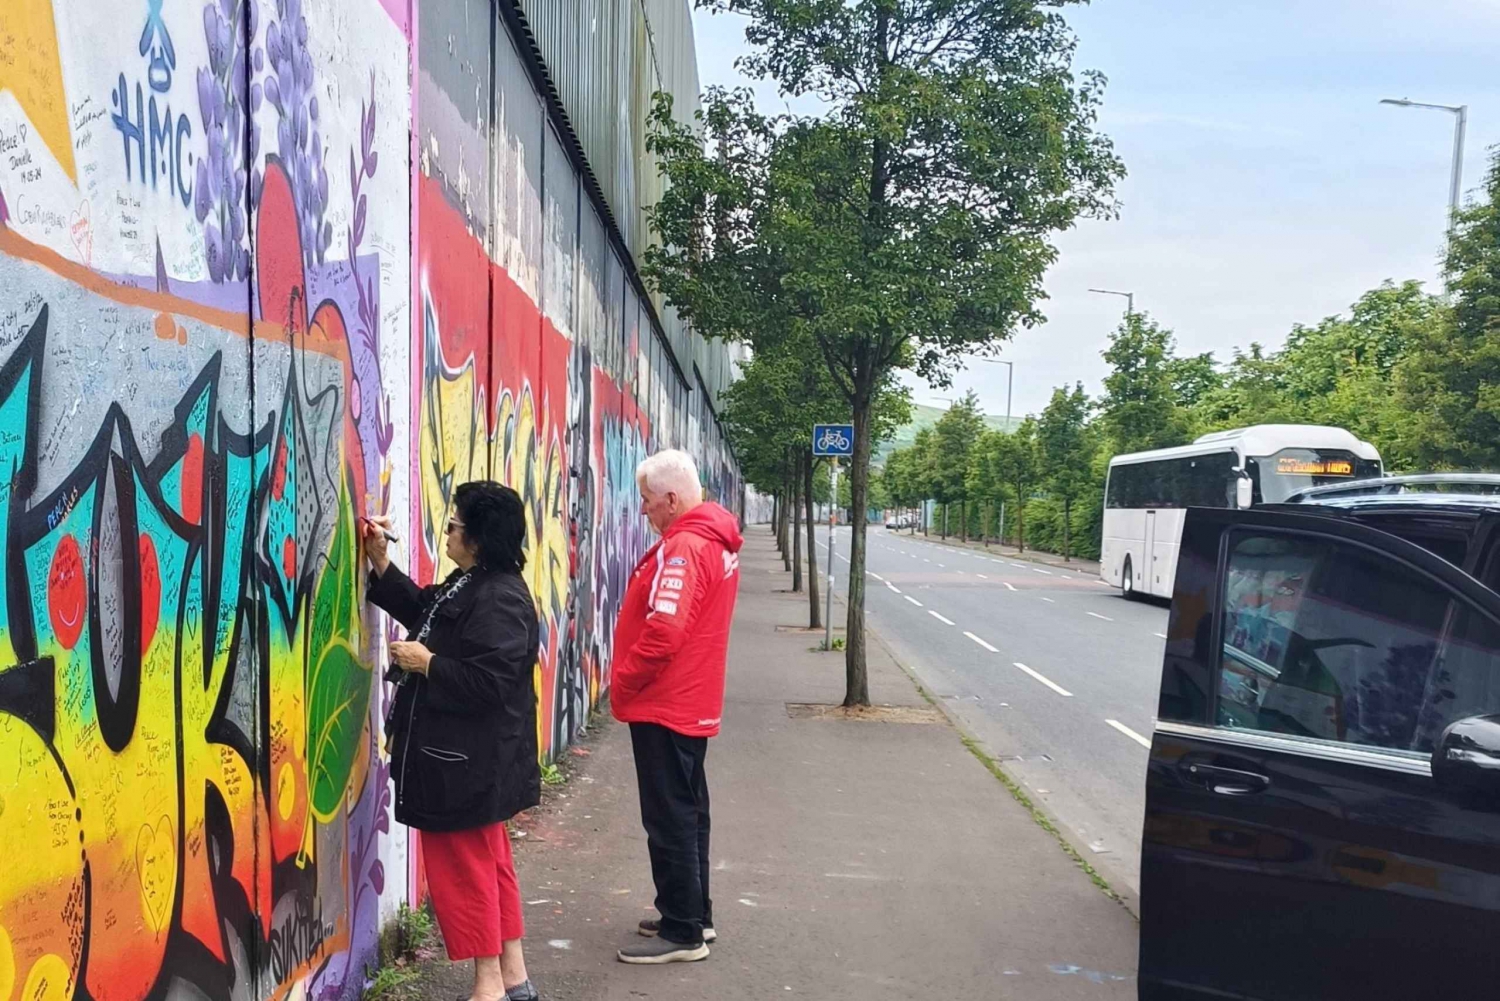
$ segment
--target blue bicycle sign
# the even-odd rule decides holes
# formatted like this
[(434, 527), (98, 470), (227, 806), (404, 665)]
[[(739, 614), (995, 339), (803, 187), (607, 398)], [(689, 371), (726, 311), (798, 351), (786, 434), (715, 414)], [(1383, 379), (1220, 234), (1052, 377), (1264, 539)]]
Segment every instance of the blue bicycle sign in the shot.
[(850, 457), (853, 453), (854, 436), (852, 424), (831, 425), (815, 425), (813, 431), (813, 455), (821, 457)]

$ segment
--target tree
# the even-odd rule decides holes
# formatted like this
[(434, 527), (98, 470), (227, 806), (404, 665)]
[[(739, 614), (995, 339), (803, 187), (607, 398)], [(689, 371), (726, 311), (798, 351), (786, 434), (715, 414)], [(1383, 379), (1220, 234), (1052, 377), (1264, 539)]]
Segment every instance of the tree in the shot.
[(1003, 435), (995, 442), (994, 465), (997, 478), (1005, 484), (1010, 501), (1014, 508), (1018, 527), (1017, 540), (1020, 551), (1025, 551), (1025, 517), (1027, 506), (1041, 479), (1038, 442), (1038, 426), (1035, 419), (1028, 417), (1013, 432)]
[(1064, 386), (1056, 389), (1037, 426), (1037, 441), (1049, 490), (1063, 504), (1064, 560), (1071, 560), (1071, 507), (1092, 480), (1090, 469), (1093, 452), (1087, 425), (1090, 407), (1088, 398), (1079, 382), (1070, 394)]
[(937, 494), (937, 488), (935, 484), (937, 444), (935, 431), (931, 428), (922, 428), (914, 437), (912, 449), (914, 454), (913, 467), (916, 485), (920, 493), (923, 510), (923, 536), (929, 534), (926, 513), (926, 502), (935, 498)]
[(1161, 327), (1144, 313), (1130, 313), (1111, 337), (1110, 346), (1102, 353), (1112, 370), (1104, 379), (1105, 394), (1100, 403), (1101, 419), (1116, 453), (1129, 453), (1187, 443), (1190, 436), (1191, 417), (1179, 404), (1174, 378), (1174, 340), (1171, 331)]
[(821, 628), (822, 609), (818, 594), (816, 549), (812, 535), (811, 452), (813, 424), (841, 422), (845, 412), (819, 360), (811, 356), (811, 345), (787, 341), (778, 353), (754, 356), (724, 394), (723, 421), (748, 479), (759, 477), (784, 497), (785, 529), (789, 536), (794, 592), (801, 591), (801, 553), (806, 522), (809, 613), (809, 628)]
[(1209, 394), (1221, 388), (1224, 382), (1224, 377), (1212, 352), (1185, 357), (1170, 357), (1167, 362), (1168, 375), (1171, 382), (1173, 396), (1178, 406), (1192, 413)]
[(984, 426), (977, 395), (971, 390), (960, 401), (953, 403), (936, 423), (932, 442), (933, 452), (931, 457), (933, 498), (945, 506), (943, 536), (947, 535), (946, 509), (948, 504), (959, 503), (963, 538), (967, 538), (968, 477), (970, 454)]
[(897, 449), (888, 455), (879, 477), (890, 503), (900, 510), (905, 510), (916, 506), (920, 500), (915, 494), (911, 471), (913, 454), (910, 449)]
[(755, 112), (748, 92), (706, 94), (702, 122), (715, 148), (706, 154), (693, 127), (672, 118), (669, 103), (658, 96), (648, 141), (669, 183), (650, 220), (661, 242), (646, 253), (645, 272), (685, 319), (705, 335), (750, 339), (759, 351), (784, 335), (811, 336), (848, 405), (856, 434), (850, 476), (853, 509), (845, 705), (868, 705), (864, 618), (866, 507), (876, 398), (895, 370), (910, 365), (935, 384), (945, 384), (954, 359), (1038, 322), (1042, 276), (1057, 255), (1050, 238), (1082, 216), (1114, 214), (1113, 184), (1124, 172), (1109, 142), (1094, 129), (1104, 79), (1072, 71), (1074, 37), (1054, 5), (1033, 0), (846, 0), (703, 0), (709, 10), (749, 15), (746, 37), (757, 49), (740, 62), (749, 75), (770, 78), (785, 95), (815, 94), (829, 106), (823, 116), (767, 118)]

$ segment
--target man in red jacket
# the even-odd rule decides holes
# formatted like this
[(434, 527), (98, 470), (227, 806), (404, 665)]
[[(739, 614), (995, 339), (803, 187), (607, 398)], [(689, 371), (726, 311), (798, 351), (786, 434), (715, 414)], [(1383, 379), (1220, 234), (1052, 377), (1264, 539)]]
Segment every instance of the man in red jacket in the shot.
[(644, 515), (661, 537), (632, 572), (616, 626), (611, 701), (614, 717), (629, 724), (660, 920), (642, 921), (639, 931), (653, 941), (619, 950), (618, 959), (633, 964), (691, 962), (707, 958), (714, 935), (709, 887), (709, 799), (705, 771), (707, 740), (719, 732), (724, 696), (727, 647), (739, 580), (738, 552), (743, 540), (735, 517), (717, 503), (703, 501), (696, 465), (687, 453), (667, 449), (642, 461), (636, 475)]

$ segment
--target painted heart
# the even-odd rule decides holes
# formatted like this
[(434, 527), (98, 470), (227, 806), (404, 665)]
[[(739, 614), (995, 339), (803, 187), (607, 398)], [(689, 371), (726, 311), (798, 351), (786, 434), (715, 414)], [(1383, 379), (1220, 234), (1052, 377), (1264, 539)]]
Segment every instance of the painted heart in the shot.
[(163, 816), (155, 825), (143, 824), (138, 835), (136, 850), (136, 861), (141, 890), (142, 907), (147, 920), (157, 934), (165, 931), (170, 920), (174, 901), (176, 872), (176, 845), (172, 823), (169, 817)]
[(90, 266), (93, 246), (93, 238), (91, 218), (91, 203), (85, 199), (71, 215), (70, 230), (73, 242), (80, 256), (82, 264)]

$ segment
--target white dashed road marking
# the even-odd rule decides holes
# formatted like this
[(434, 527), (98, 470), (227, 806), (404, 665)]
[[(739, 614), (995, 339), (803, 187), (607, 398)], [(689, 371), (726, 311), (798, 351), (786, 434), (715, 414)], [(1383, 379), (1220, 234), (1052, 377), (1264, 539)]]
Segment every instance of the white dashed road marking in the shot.
[(976, 643), (990, 652), (995, 653), (999, 653), (998, 649), (971, 632), (966, 631), (964, 635)]
[(1014, 666), (1061, 695), (1065, 697), (1072, 697), (1072, 693), (1058, 685), (1038, 672), (1024, 664), (1019, 662), (1015, 662)]
[(956, 625), (953, 621), (948, 619), (935, 611), (929, 609), (929, 614), (936, 618), (940, 621), (950, 626)]
[(1113, 619), (1103, 615), (1091, 611), (1091, 612), (1086, 613), (1090, 616), (1106, 621), (1113, 622)]
[(909, 602), (919, 607), (924, 607), (921, 602), (912, 597), (908, 595), (904, 595), (905, 599)]
[(1151, 747), (1151, 741), (1127, 726), (1114, 719), (1106, 719), (1105, 722), (1110, 726), (1149, 750)]

